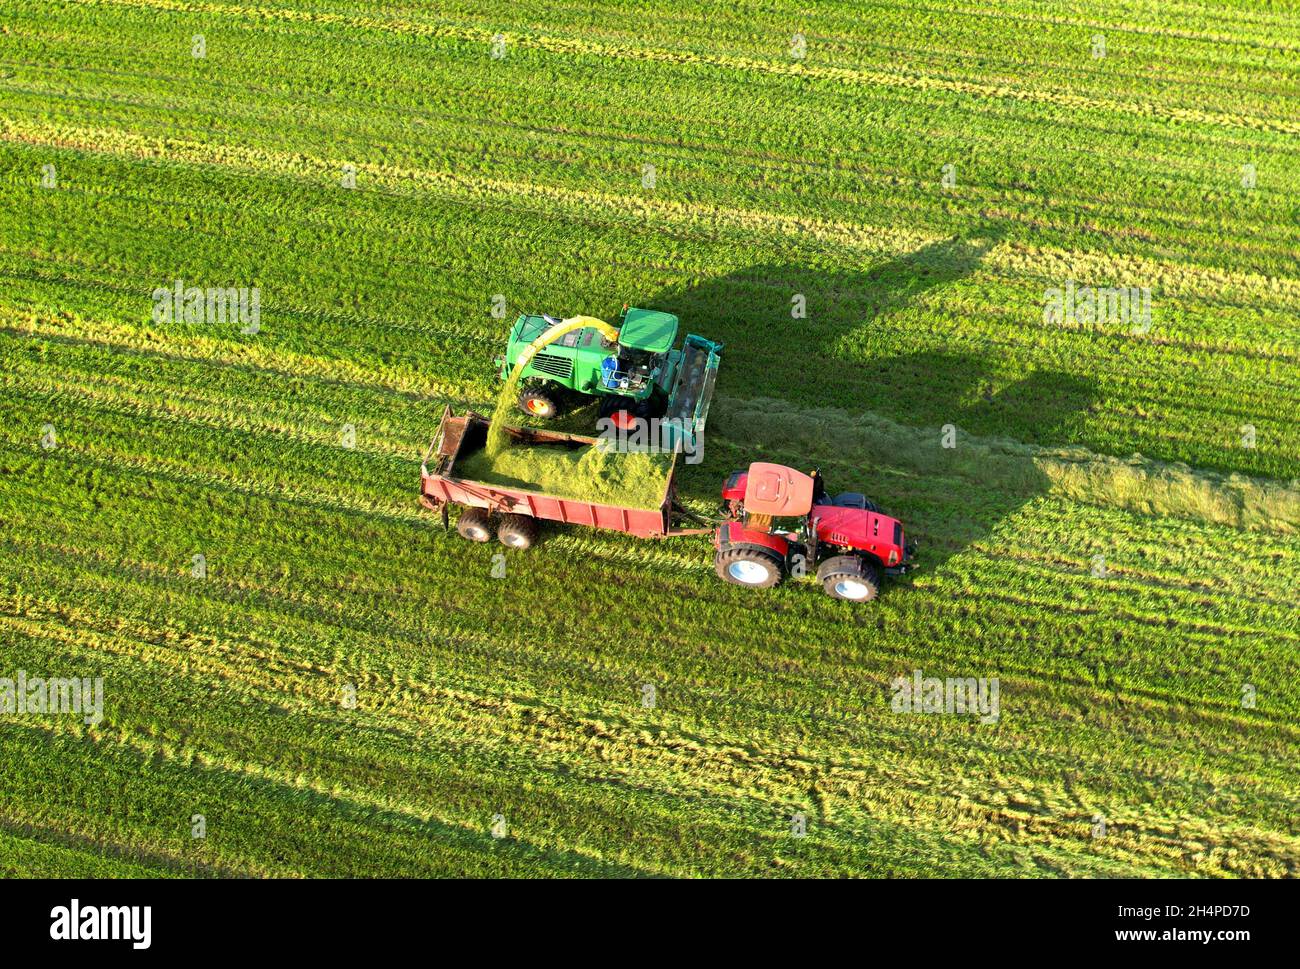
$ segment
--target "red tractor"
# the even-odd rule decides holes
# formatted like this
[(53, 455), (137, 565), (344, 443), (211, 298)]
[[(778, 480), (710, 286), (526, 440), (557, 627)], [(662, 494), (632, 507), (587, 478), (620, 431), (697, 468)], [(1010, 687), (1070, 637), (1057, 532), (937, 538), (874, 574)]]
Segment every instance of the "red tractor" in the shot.
[[(788, 575), (800, 578), (813, 571), (827, 594), (840, 599), (863, 602), (878, 596), (883, 575), (900, 575), (908, 570), (915, 547), (904, 544), (902, 522), (881, 513), (862, 493), (849, 492), (828, 496), (819, 472), (808, 475), (780, 465), (757, 462), (730, 475), (722, 491), (724, 522), (716, 531), (715, 571), (725, 581), (754, 588), (774, 587)], [(791, 527), (784, 529), (778, 527), (782, 519)]]

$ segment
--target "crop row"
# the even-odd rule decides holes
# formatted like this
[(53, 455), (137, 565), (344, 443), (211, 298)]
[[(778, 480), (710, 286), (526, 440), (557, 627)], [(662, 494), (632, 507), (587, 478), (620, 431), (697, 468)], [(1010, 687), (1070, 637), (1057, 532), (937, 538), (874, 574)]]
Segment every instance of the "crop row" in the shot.
[[(70, 576), (75, 585), (65, 588), (69, 575), (59, 576), (59, 568), (52, 569), (51, 563), (57, 563), (58, 558), (47, 553), (32, 561), (23, 556), (16, 562), (26, 570), (36, 569), (27, 578), (18, 580), (26, 587), (45, 589), (41, 604), (35, 607), (29, 605), (27, 611), (40, 614), (49, 610), (53, 601), (91, 603), (124, 595), (131, 606), (125, 610), (112, 610), (111, 629), (115, 631), (134, 628), (142, 621), (146, 624), (141, 629), (141, 643), (124, 647), (120, 643), (115, 649), (125, 648), (128, 654), (141, 653), (150, 655), (178, 650), (173, 661), (183, 663), (190, 675), (179, 680), (174, 676), (167, 676), (156, 682), (134, 663), (128, 663), (129, 674), (119, 671), (114, 676), (110, 666), (110, 681), (116, 683), (127, 682), (140, 685), (140, 696), (132, 695), (124, 705), (127, 709), (121, 714), (114, 710), (112, 728), (132, 730), (130, 724), (140, 717), (144, 723), (165, 724), (164, 733), (159, 737), (156, 726), (149, 733), (155, 738), (147, 745), (154, 747), (162, 746), (173, 751), (166, 759), (177, 759), (194, 766), (200, 775), (207, 773), (206, 769), (222, 767), (228, 760), (239, 760), (238, 756), (212, 749), (215, 744), (219, 749), (225, 743), (224, 738), (231, 734), (231, 726), (217, 726), (225, 716), (226, 703), (218, 702), (221, 697), (205, 696), (202, 702), (196, 702), (198, 698), (184, 695), (191, 689), (201, 689), (208, 693), (207, 688), (196, 685), (205, 682), (226, 682), (227, 689), (246, 680), (264, 691), (268, 689), (278, 691), (279, 695), (274, 704), (289, 711), (300, 711), (306, 696), (301, 686), (294, 686), (291, 671), (298, 666), (309, 672), (313, 667), (301, 667), (300, 661), (296, 661), (298, 636), (302, 634), (301, 617), (296, 621), (288, 615), (280, 614), (274, 624), (277, 631), (275, 646), (268, 644), (262, 648), (271, 650), (261, 662), (255, 639), (251, 643), (241, 631), (242, 623), (232, 628), (216, 624), (214, 620), (220, 621), (219, 615), (206, 620), (193, 612), (193, 607), (186, 605), (187, 596), (179, 595), (179, 590), (167, 592), (165, 601), (160, 601), (156, 607), (148, 607), (152, 589), (157, 583), (151, 583), (142, 588), (138, 582), (124, 582), (122, 570), (116, 569), (108, 576), (97, 575), (92, 565), (84, 561), (73, 566)], [(326, 636), (322, 644), (335, 655), (335, 666), (333, 670), (327, 667), (318, 674), (311, 674), (317, 685), (309, 691), (317, 696), (315, 704), (318, 709), (333, 705), (328, 697), (339, 689), (340, 680), (352, 677), (361, 684), (362, 695), (365, 699), (364, 709), (373, 704), (379, 709), (377, 713), (363, 719), (378, 720), (377, 727), (382, 723), (385, 733), (390, 733), (395, 729), (394, 722), (409, 722), (414, 719), (423, 723), (418, 732), (410, 732), (409, 726), (390, 756), (400, 759), (403, 780), (399, 782), (376, 783), (375, 766), (369, 767), (368, 774), (374, 789), (368, 786), (366, 790), (403, 791), (405, 799), (427, 797), (423, 791), (438, 792), (437, 804), (445, 811), (447, 780), (440, 775), (433, 788), (427, 788), (422, 781), (423, 768), (417, 765), (427, 762), (431, 757), (427, 738), (442, 736), (446, 728), (439, 726), (437, 721), (429, 721), (430, 716), (437, 715), (438, 719), (455, 714), (456, 705), (440, 684), (446, 684), (450, 675), (454, 681), (465, 677), (464, 669), (454, 672), (430, 669), (422, 649), (413, 651), (409, 644), (404, 650), (399, 646), (376, 650), (362, 649), (360, 658), (356, 655), (357, 643), (338, 638), (339, 626), (332, 622), (316, 632), (315, 636)], [(841, 799), (851, 794), (854, 798), (866, 797), (872, 817), (889, 817), (891, 813), (916, 811), (926, 806), (931, 813), (944, 802), (942, 797), (935, 799), (933, 793), (927, 796), (909, 795), (910, 785), (901, 782), (903, 777), (918, 777), (916, 767), (900, 764), (896, 770), (890, 767), (896, 756), (900, 756), (915, 743), (920, 743), (927, 759), (933, 758), (933, 745), (939, 742), (939, 738), (932, 737), (927, 740), (924, 735), (926, 725), (917, 725), (923, 736), (917, 736), (917, 730), (906, 729), (900, 734), (899, 729), (911, 724), (892, 729), (885, 735), (880, 735), (874, 730), (862, 736), (852, 734), (846, 739), (859, 750), (866, 749), (873, 751), (870, 769), (864, 763), (854, 771), (867, 771), (867, 777), (874, 778), (866, 789), (859, 780), (846, 790), (840, 786), (851, 783), (844, 765), (836, 770), (824, 795), (837, 811), (851, 813), (850, 801), (841, 803)], [(590, 762), (591, 748), (602, 735), (605, 739), (599, 743), (610, 744), (621, 732), (610, 719), (612, 708), (600, 713), (594, 712), (600, 725), (598, 734), (590, 734), (574, 730), (573, 725), (561, 726), (557, 723), (555, 735), (545, 748), (547, 752), (544, 756), (536, 745), (539, 739), (537, 732), (541, 725), (537, 720), (554, 702), (559, 709), (574, 709), (574, 701), (571, 695), (567, 698), (560, 694), (542, 694), (545, 699), (541, 708), (537, 708), (537, 700), (529, 700), (526, 709), (537, 709), (537, 713), (528, 718), (535, 724), (525, 730), (532, 759), (542, 757), (544, 764), (557, 757), (559, 765), (568, 762), (572, 765), (568, 770), (560, 769), (559, 776), (571, 776), (576, 780), (584, 780), (582, 765)], [(623, 819), (623, 823), (637, 822), (635, 830), (646, 839), (633, 841), (636, 852), (651, 853), (660, 846), (653, 836), (654, 831), (645, 827), (645, 820), (636, 817), (635, 802), (629, 803), (629, 789), (664, 789), (664, 778), (653, 780), (644, 772), (662, 770), (653, 767), (655, 747), (646, 747), (646, 740), (642, 739), (628, 753), (636, 752), (633, 760), (603, 758), (606, 773), (625, 774), (629, 775), (622, 790), (618, 812), (598, 812), (599, 816), (617, 816)], [(311, 763), (315, 759), (306, 753), (311, 740), (301, 736), (286, 737), (280, 740), (254, 735), (250, 737), (249, 731), (261, 730), (264, 723), (286, 721), (283, 717), (268, 721), (261, 717), (249, 717), (242, 712), (237, 722), (244, 725), (237, 733), (238, 737), (229, 741), (235, 752), (248, 749), (270, 752), (282, 750), (293, 759), (291, 767), (298, 779), (298, 786), (312, 787), (316, 771), (321, 769)], [(350, 744), (364, 742), (369, 750), (365, 760), (373, 765), (376, 755), (363, 731), (358, 731), (355, 725), (346, 726), (338, 725), (330, 731), (331, 715), (322, 709), (313, 716), (307, 711), (294, 713), (286, 719), (291, 729), (299, 730), (306, 729), (309, 735), (323, 733), (321, 741), (328, 744), (325, 749), (331, 752), (329, 762), (329, 774), (337, 790), (343, 776), (339, 759)], [(473, 739), (475, 730), (486, 731), (485, 740), (492, 739), (492, 760), (497, 764), (509, 759), (508, 750), (519, 751), (518, 729), (512, 728), (510, 719), (503, 720), (499, 714), (483, 721), (476, 729), (474, 719), (455, 718), (454, 734), (458, 739), (457, 749), (464, 751), (475, 746)], [(566, 840), (573, 839), (572, 822), (565, 822), (548, 812), (556, 807), (537, 795), (522, 798), (516, 793), (508, 802), (497, 801), (498, 807), (504, 804), (509, 814), (521, 827), (529, 823), (559, 825), (566, 836)], [(519, 664), (517, 659), (512, 663), (494, 663), (483, 671), (486, 682), (481, 682), (471, 694), (482, 698), (473, 701), (471, 709), (476, 710), (480, 720), (489, 710), (485, 706), (488, 697), (501, 695), (502, 690), (509, 696), (518, 688), (511, 686), (510, 677), (511, 667)], [(1072, 810), (1067, 810), (1052, 826), (1040, 819), (1045, 828), (1055, 826), (1055, 832), (1041, 831), (1030, 833), (1023, 839), (1010, 839), (1023, 847), (1027, 845), (1035, 849), (1047, 850), (1052, 845), (1038, 843), (1048, 832), (1058, 839), (1067, 837), (1071, 828), (1076, 829), (1076, 837), (1084, 837), (1086, 812), (1082, 806), (1077, 806)], [(1000, 799), (997, 794), (988, 792), (986, 783), (982, 783), (965, 791), (961, 796), (969, 802), (968, 807), (978, 817), (980, 804), (984, 804), (984, 809), (993, 812), (994, 817), (985, 819), (983, 824), (974, 826), (989, 832), (989, 824), (1007, 823), (1018, 813), (1010, 810), (999, 822), (997, 809)], [(1085, 785), (1100, 784), (1093, 796), (1098, 799), (1095, 803), (1104, 803), (1118, 821), (1125, 813), (1124, 803), (1125, 795), (1101, 779), (1101, 774), (1094, 775), (1086, 766), (1081, 767), (1079, 780)], [(672, 759), (680, 761), (678, 770), (687, 770), (686, 774), (678, 776), (668, 785), (669, 789), (687, 783), (687, 777), (692, 788), (707, 782), (707, 773), (700, 753), (692, 753), (689, 746)], [(1021, 769), (1024, 765), (1018, 762), (1025, 757), (1012, 751), (1022, 750), (1024, 755), (1031, 753), (1040, 770), (1050, 766), (1048, 751), (1036, 745), (1025, 751), (1022, 743), (1013, 742), (1012, 746), (1000, 748), (997, 755), (1001, 761), (1001, 770), (1008, 771)], [(239, 680), (232, 680), (232, 673), (228, 668), (223, 676), (218, 677), (215, 671), (206, 669), (208, 664), (203, 658), (210, 637), (217, 637), (216, 646), (224, 664), (237, 663), (248, 670)], [(700, 835), (718, 836), (723, 832), (711, 831), (708, 820), (710, 812), (678, 794), (676, 798), (678, 809), (689, 809), (694, 820), (690, 829)], [(99, 623), (103, 623), (107, 616), (96, 620), (93, 605), (90, 613), (84, 605), (68, 616), (67, 621), (71, 628), (82, 630), (83, 637)], [(401, 661), (404, 656), (416, 656), (421, 668), (415, 675), (397, 676), (383, 671), (382, 666)], [(477, 797), (508, 796), (505, 789), (496, 790), (496, 784), (483, 782), (483, 767), (476, 764), (472, 772)], [(1149, 840), (1153, 832), (1159, 829), (1161, 823), (1148, 815), (1145, 820), (1136, 818), (1131, 822), (1134, 834), (1139, 843)], [(681, 701), (681, 688), (672, 680), (660, 680), (664, 690), (666, 717)], [(803, 731), (804, 738), (799, 745), (819, 744), (819, 735), (826, 729), (824, 723), (814, 714)], [(766, 813), (766, 826), (769, 832), (780, 829), (780, 806), (783, 799), (777, 794), (769, 794), (773, 800)], [(711, 724), (710, 733), (716, 733), (723, 720), (718, 714), (725, 711), (717, 709), (722, 704), (714, 703), (706, 707), (702, 712)], [(1175, 798), (1181, 785), (1176, 775), (1168, 773), (1160, 779), (1167, 798)], [(259, 613), (267, 608), (257, 602), (252, 609), (240, 609), (240, 617), (261, 626)], [(166, 628), (173, 631), (164, 634), (171, 639), (179, 633), (183, 638), (173, 646), (166, 645), (167, 640), (158, 638), (163, 631), (157, 625), (163, 615), (168, 616)], [(96, 638), (92, 641), (94, 650), (92, 662), (104, 663), (108, 659), (104, 651), (107, 644)], [(752, 779), (758, 776), (759, 765), (752, 755), (745, 758), (743, 769), (746, 777)], [(743, 736), (749, 738), (745, 746), (751, 747), (762, 733), (752, 722), (745, 726)], [(624, 684), (624, 694), (631, 693), (620, 706), (626, 715), (630, 715), (636, 690), (627, 688), (635, 684)], [(753, 830), (736, 834), (741, 839), (738, 844), (748, 843), (750, 853), (754, 850), (754, 839), (760, 831)], [(166, 711), (155, 708), (160, 701), (152, 698), (166, 698), (177, 689), (182, 690), (182, 696), (174, 700), (167, 700)], [(1119, 838), (1112, 848), (1115, 853), (1133, 849), (1126, 838)], [(440, 638), (436, 636), (427, 641), (420, 641), (420, 645), (439, 653)], [(571, 694), (581, 680), (576, 681), (570, 673), (559, 682), (567, 685), (567, 693)], [(369, 646), (383, 646), (384, 633), (380, 631), (371, 635)], [(1147, 854), (1149, 862), (1160, 855), (1160, 851), (1149, 845), (1138, 855)], [(145, 614), (159, 617), (151, 620), (139, 620), (131, 618), (143, 608), (147, 610)], [(462, 815), (461, 823), (469, 828), (475, 815), (472, 810)], [(342, 796), (347, 797), (356, 794), (353, 785), (343, 782)], [(704, 725), (697, 721), (691, 731), (696, 740), (690, 747), (698, 747), (700, 740), (696, 731)], [(488, 802), (479, 803), (477, 818), (482, 819), (488, 808)], [(906, 745), (898, 755), (891, 754), (890, 750), (906, 738)], [(275, 777), (277, 772), (263, 767), (257, 770), (258, 775)], [(390, 812), (399, 808), (402, 795), (398, 795), (399, 804), (386, 803), (383, 810)], [(349, 663), (364, 662), (371, 669), (361, 672)], [(239, 814), (244, 812), (246, 797), (235, 801)], [(468, 643), (453, 640), (452, 644), (458, 654)], [(1173, 852), (1172, 858), (1186, 863), (1183, 850)], [(1249, 865), (1263, 859), (1252, 859), (1248, 850), (1247, 857), (1238, 863)], [(977, 756), (973, 748), (966, 753), (966, 767), (971, 767), (970, 758)], [(237, 709), (247, 711), (250, 700), (239, 701)], [(394, 860), (389, 858), (379, 870), (390, 870)], [(193, 723), (195, 717), (217, 721), (213, 723)], [(574, 792), (568, 791), (564, 802), (571, 804)], [(749, 800), (747, 811), (752, 812), (758, 804)], [(564, 749), (572, 747), (576, 740), (578, 748), (565, 755)], [(731, 744), (719, 737), (724, 752)], [(949, 779), (940, 784), (942, 788), (949, 788), (953, 780)], [(146, 741), (132, 739), (127, 746), (133, 746)], [(1131, 728), (1133, 715), (1131, 711), (1125, 718)], [(1203, 741), (1206, 724), (1198, 724)], [(724, 813), (734, 817), (735, 804)], [(889, 783), (882, 783), (881, 773), (890, 777)], [(167, 689), (165, 684), (178, 682), (180, 686)], [(1030, 783), (1026, 775), (1018, 782), (1023, 785)], [(107, 580), (111, 585), (100, 588), (95, 587)], [(1206, 749), (1212, 754), (1214, 749), (1212, 740)], [(1053, 797), (1043, 789), (1039, 796)], [(1194, 794), (1194, 788), (1187, 788), (1188, 796)], [(953, 744), (953, 737), (948, 737), (945, 744)], [(867, 789), (878, 791), (873, 795), (866, 794)], [(172, 827), (178, 827), (173, 812)], [(524, 697), (536, 696), (535, 692), (527, 692)], [(391, 802), (393, 798), (391, 794), (385, 796), (385, 800)], [(322, 725), (312, 730), (313, 721)], [(435, 831), (426, 830), (426, 835), (436, 835)], [(644, 738), (645, 727), (637, 731)], [(1235, 755), (1236, 760), (1241, 757), (1239, 747)], [(1249, 845), (1250, 837), (1239, 843)], [(700, 859), (689, 859), (695, 864), (700, 864)], [(733, 769), (741, 769), (742, 765), (737, 762)], [(433, 843), (439, 843), (441, 839), (434, 836)], [(653, 732), (661, 732), (663, 727), (656, 727)], [(1071, 761), (1078, 764), (1077, 757), (1072, 756)], [(510, 747), (502, 748), (501, 743), (508, 743)], [(1189, 832), (1184, 830), (1183, 837), (1189, 837)], [(182, 745), (179, 749), (174, 749), (177, 742)], [(1255, 811), (1265, 811), (1260, 807), (1254, 807)], [(62, 605), (61, 610), (65, 611), (70, 607)], [(156, 644), (147, 648), (145, 642)], [(1053, 702), (1060, 704), (1059, 695)], [(432, 688), (434, 696), (427, 695)], [(1008, 721), (1014, 722), (1014, 717), (1008, 717)], [(423, 814), (417, 811), (417, 816), (423, 818)], [(596, 810), (596, 806), (591, 804), (590, 809)], [(439, 852), (434, 852), (433, 857), (438, 857)], [(175, 586), (175, 580), (167, 585)], [(180, 840), (174, 834), (172, 840)], [(381, 664), (379, 668), (374, 668), (376, 663)], [(770, 685), (765, 692), (771, 693)], [(787, 794), (786, 799), (796, 796)], [(1007, 808), (1004, 801), (1000, 807)], [(1080, 795), (1076, 789), (1075, 798)], [(181, 803), (187, 803), (182, 796)], [(426, 803), (423, 810), (429, 810)], [(837, 758), (837, 763), (845, 763)], [(609, 851), (609, 843), (604, 848)]]
[[(1141, 450), (1152, 456), (1187, 460), (1204, 466), (1291, 476), (1295, 424), (1279, 419), (1278, 395), (1294, 395), (1291, 372), (1248, 352), (1206, 351), (1189, 342), (1177, 352), (1166, 342), (1049, 330), (1038, 319), (1020, 323), (1019, 336), (996, 311), (1008, 301), (1028, 316), (1041, 315), (1027, 286), (984, 276), (948, 277), (949, 287), (900, 296), (894, 287), (908, 267), (925, 269), (927, 258), (903, 258), (896, 270), (886, 267), (876, 275), (751, 269), (704, 284), (677, 289), (659, 282), (659, 302), (675, 306), (687, 320), (709, 321), (710, 333), (753, 361), (742, 373), (724, 373), (724, 388), (743, 379), (747, 392), (825, 402), (867, 409), (885, 408), (894, 418), (917, 421), (919, 408), (944, 422), (958, 423), (967, 402), (941, 394), (926, 402), (904, 392), (916, 367), (953, 368), (964, 377), (1011, 349), (1042, 368), (1059, 361), (1066, 368), (1057, 376), (1073, 389), (1060, 403), (1073, 403), (1078, 412), (1060, 416), (1084, 443), (1103, 451)], [(347, 301), (363, 313), (340, 317), (328, 288), (313, 286), (312, 297), (326, 305), (278, 307), (268, 296), (266, 333), (255, 340), (228, 340), (249, 362), (291, 349), (285, 369), (320, 370), (322, 358), (346, 357), (356, 380), (377, 372), (401, 387), (484, 400), (492, 394), (486, 365), (474, 355), (452, 355), (455, 336), (431, 337), (426, 326), (396, 326), (374, 313), (402, 312), (403, 287), (384, 287), (380, 252), (346, 251), (321, 230), (305, 226), (274, 277), (262, 272), (267, 292), (303, 293), (302, 280), (334, 277), (350, 286)], [(179, 209), (172, 231), (141, 225), (139, 235), (117, 235), (130, 209), (90, 210), (71, 201), (58, 207), (64, 225), (71, 216), (81, 227), (81, 245), (93, 242), (102, 254), (115, 246), (135, 276), (151, 265), (155, 280), (210, 279), (216, 265), (222, 282), (254, 275), (252, 261), (279, 237), (241, 219), (210, 227), (210, 241), (187, 231)], [(781, 359), (778, 331), (754, 327), (755, 320), (777, 320), (787, 304), (786, 288), (807, 296), (813, 317), (801, 326), (814, 340), (855, 327), (863, 335), (841, 346), (846, 361), (836, 391)], [(1048, 443), (1063, 439), (1062, 427), (1038, 419), (1025, 387), (1016, 390), (1029, 412), (1017, 416), (1002, 402), (990, 414), (1005, 425), (970, 428)], [(215, 335), (182, 324), (154, 325), (148, 319), (147, 279), (136, 295), (118, 288), (109, 292), (116, 317), (212, 344)], [(483, 228), (467, 214), (440, 222), (436, 236), (450, 251), (469, 251), (458, 237)], [(477, 343), (484, 361), (490, 355), (491, 331), (503, 325), (475, 308), (473, 290), (462, 285), (454, 302), (485, 320)], [(484, 291), (500, 284), (510, 263), (499, 259), (488, 285), (467, 266), (452, 271)], [(863, 301), (825, 304), (829, 295), (847, 285), (876, 300), (861, 320)], [(63, 299), (67, 286), (56, 277), (39, 305), (74, 309), (77, 295)], [(102, 283), (89, 286), (86, 329), (100, 328)], [(413, 273), (406, 285), (409, 319), (434, 293), (413, 284), (421, 275)], [(249, 235), (242, 270), (228, 247), (231, 232)], [(582, 282), (556, 272), (546, 292), (583, 290)], [(877, 356), (884, 376), (868, 380), (859, 363), (864, 355)], [(441, 346), (453, 362), (434, 376), (428, 367)], [(184, 264), (173, 258), (172, 234), (186, 239)], [(535, 252), (521, 239), (516, 265), (527, 267)], [(1248, 423), (1256, 429), (1256, 447), (1243, 447), (1239, 439)], [(594, 241), (589, 224), (568, 227), (574, 237)], [(994, 393), (1003, 377), (990, 372), (984, 393)], [(607, 229), (608, 245), (625, 247), (629, 243)], [(891, 344), (913, 352), (890, 360)], [(319, 263), (321, 249), (337, 251), (331, 262)], [(1248, 337), (1252, 323), (1243, 316), (1240, 331)], [(456, 288), (445, 275), (437, 288)], [(445, 382), (459, 368), (462, 382)], [(358, 269), (375, 266), (372, 280)], [(39, 293), (42, 276), (30, 280)], [(1123, 353), (1123, 370), (1112, 361)], [(693, 274), (704, 267), (675, 270)]]

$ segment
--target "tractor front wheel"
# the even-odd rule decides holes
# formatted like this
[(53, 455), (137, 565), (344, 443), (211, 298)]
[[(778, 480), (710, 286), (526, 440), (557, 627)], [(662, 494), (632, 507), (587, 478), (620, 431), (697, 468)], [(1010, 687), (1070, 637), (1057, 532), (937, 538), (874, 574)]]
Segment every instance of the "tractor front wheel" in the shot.
[(817, 576), (826, 594), (839, 599), (857, 602), (871, 601), (878, 596), (881, 583), (881, 573), (879, 567), (869, 560), (853, 555), (843, 555), (828, 559), (819, 566)]
[(759, 545), (738, 545), (719, 550), (715, 558), (715, 572), (723, 581), (752, 588), (768, 588), (778, 585), (785, 576), (785, 563), (783, 557), (772, 549)]
[(518, 398), (518, 406), (525, 414), (546, 420), (552, 420), (560, 415), (560, 406), (558, 397), (552, 392), (539, 387), (534, 387), (523, 390)]
[(457, 532), (465, 539), (476, 542), (487, 542), (491, 537), (490, 516), (486, 509), (474, 507), (469, 507), (462, 512), (457, 523)]
[(497, 537), (502, 544), (515, 549), (523, 550), (529, 548), (536, 542), (538, 534), (538, 527), (536, 519), (528, 515), (510, 514), (503, 517), (497, 529)]

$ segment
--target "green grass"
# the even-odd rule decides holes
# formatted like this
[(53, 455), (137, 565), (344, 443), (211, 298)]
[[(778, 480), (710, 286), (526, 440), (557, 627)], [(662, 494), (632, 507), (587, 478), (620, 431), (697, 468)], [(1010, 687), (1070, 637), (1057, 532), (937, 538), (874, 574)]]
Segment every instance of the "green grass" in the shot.
[[(1291, 4), (1008, 3), (752, 5), (723, 18), (670, 3), (362, 4), (348, 1), (16, 3), (0, 31), (0, 672), (105, 677), (105, 720), (0, 715), (0, 868), (6, 875), (673, 875), (1295, 876), (1300, 870), (1300, 610), (1300, 273), (1300, 12)], [(678, 313), (687, 329), (727, 343), (701, 465), (678, 465), (683, 501), (707, 513), (727, 472), (759, 458), (822, 468), (834, 490), (866, 490), (921, 542), (920, 570), (858, 609), (798, 582), (758, 595), (717, 582), (707, 538), (650, 541), (556, 526), (527, 554), (462, 542), (417, 505), (419, 462), (444, 406), (491, 412), (508, 321), (520, 311), (613, 318), (624, 301)], [(891, 713), (889, 681), (918, 668), (932, 676), (1000, 678), (1000, 720)], [(261, 330), (151, 319), (151, 291), (174, 284), (261, 287)], [(1044, 322), (1044, 291), (1066, 284), (1150, 287), (1152, 328)], [(808, 39), (803, 61), (788, 56), (794, 32)], [(808, 837), (790, 837), (793, 813), (807, 816)]]

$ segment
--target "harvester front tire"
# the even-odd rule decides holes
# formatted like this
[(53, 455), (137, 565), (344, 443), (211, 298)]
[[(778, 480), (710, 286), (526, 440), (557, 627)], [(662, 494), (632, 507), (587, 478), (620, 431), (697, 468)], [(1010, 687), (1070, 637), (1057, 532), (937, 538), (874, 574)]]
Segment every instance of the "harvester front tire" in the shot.
[(532, 387), (522, 391), (518, 400), (518, 405), (521, 411), (530, 416), (545, 420), (551, 420), (558, 417), (561, 409), (558, 397), (551, 392), (543, 388)]
[(822, 584), (824, 592), (834, 598), (860, 603), (874, 600), (879, 594), (882, 578), (879, 567), (873, 562), (858, 556), (844, 555), (828, 559), (819, 566), (817, 576)]
[(769, 588), (777, 585), (785, 578), (785, 563), (783, 557), (772, 549), (759, 545), (738, 545), (719, 550), (715, 558), (715, 573), (725, 582), (751, 588)]
[(490, 517), (486, 509), (471, 507), (464, 510), (459, 517), (457, 524), (457, 531), (460, 536), (468, 540), (476, 542), (488, 542), (492, 536)]
[(535, 519), (526, 515), (510, 514), (503, 517), (497, 529), (497, 537), (502, 544), (514, 549), (523, 550), (530, 548), (536, 541), (538, 536), (538, 526)]

